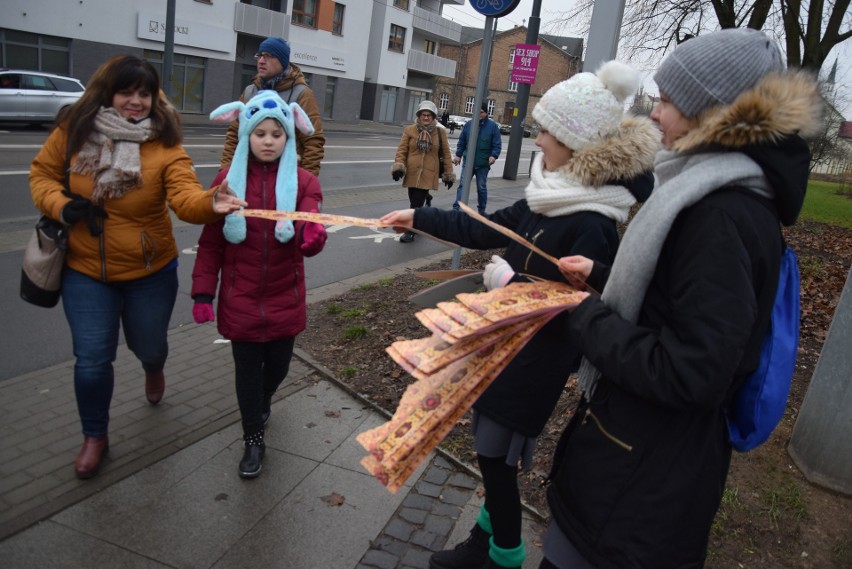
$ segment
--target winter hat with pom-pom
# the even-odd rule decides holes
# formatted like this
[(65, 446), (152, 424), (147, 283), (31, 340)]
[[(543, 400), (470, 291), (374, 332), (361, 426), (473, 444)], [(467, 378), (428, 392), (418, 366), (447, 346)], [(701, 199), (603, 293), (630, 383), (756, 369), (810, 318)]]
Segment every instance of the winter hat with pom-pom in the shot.
[(624, 113), (624, 101), (637, 90), (640, 82), (639, 74), (632, 67), (617, 61), (610, 61), (603, 64), (596, 74), (582, 72), (554, 86), (545, 93), (533, 110), (533, 118), (546, 130), (564, 145), (578, 152), (590, 144), (609, 137), (618, 132)]

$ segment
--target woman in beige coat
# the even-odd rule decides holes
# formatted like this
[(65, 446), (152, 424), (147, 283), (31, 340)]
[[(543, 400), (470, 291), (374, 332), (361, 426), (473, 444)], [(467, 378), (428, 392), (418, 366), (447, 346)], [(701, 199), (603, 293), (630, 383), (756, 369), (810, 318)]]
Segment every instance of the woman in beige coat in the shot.
[[(400, 141), (392, 168), (392, 176), (395, 182), (403, 178), (403, 186), (408, 187), (408, 195), (411, 208), (419, 208), (431, 201), (429, 191), (438, 189), (439, 179), (450, 189), (456, 180), (452, 165), (452, 157), (446, 133), (437, 123), (437, 108), (432, 101), (423, 101), (417, 110), (415, 123), (405, 128)], [(408, 231), (400, 237), (400, 242), (406, 243), (414, 241), (415, 233)]]

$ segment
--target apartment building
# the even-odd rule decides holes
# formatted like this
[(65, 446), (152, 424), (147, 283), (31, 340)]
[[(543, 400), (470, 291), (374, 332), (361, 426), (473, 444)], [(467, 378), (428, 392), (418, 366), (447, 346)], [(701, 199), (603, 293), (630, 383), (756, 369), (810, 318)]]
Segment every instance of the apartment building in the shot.
[[(173, 102), (182, 112), (206, 114), (221, 104), (237, 98), (256, 72), (254, 55), (261, 41), (267, 36), (283, 36), (291, 45), (291, 61), (301, 68), (314, 91), (324, 118), (348, 123), (363, 119), (408, 123), (420, 101), (431, 96), (437, 76), (455, 76), (456, 62), (436, 55), (443, 42), (459, 42), (462, 27), (441, 16), (445, 4), (463, 5), (464, 0), (175, 0), (174, 51), (171, 89)], [(4, 0), (0, 37), (0, 67), (34, 69), (70, 75), (86, 82), (98, 66), (112, 55), (127, 53), (146, 58), (161, 70), (165, 43), (167, 0), (136, 2), (129, 0), (37, 0)]]

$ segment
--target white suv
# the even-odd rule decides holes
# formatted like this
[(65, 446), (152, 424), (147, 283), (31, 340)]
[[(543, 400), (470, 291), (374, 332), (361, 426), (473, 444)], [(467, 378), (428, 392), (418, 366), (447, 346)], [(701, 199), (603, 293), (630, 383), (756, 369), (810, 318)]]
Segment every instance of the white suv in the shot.
[(29, 70), (0, 69), (0, 122), (52, 123), (61, 109), (77, 101), (82, 95), (85, 89), (82, 83), (76, 79), (59, 75)]

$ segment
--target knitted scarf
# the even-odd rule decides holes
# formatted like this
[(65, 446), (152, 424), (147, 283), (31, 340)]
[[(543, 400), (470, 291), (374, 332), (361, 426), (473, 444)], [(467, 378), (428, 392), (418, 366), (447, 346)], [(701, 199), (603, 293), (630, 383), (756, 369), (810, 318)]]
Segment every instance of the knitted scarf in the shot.
[(546, 171), (543, 167), (543, 155), (539, 152), (532, 166), (530, 182), (525, 190), (528, 205), (533, 212), (548, 217), (559, 217), (582, 211), (591, 211), (600, 213), (620, 223), (627, 221), (630, 207), (637, 202), (632, 194), (623, 186), (607, 185), (597, 187), (582, 185), (568, 170), (566, 166), (561, 167), (555, 171)]
[[(680, 212), (716, 190), (733, 185), (744, 187), (765, 196), (772, 196), (771, 190), (761, 168), (752, 160), (743, 154), (735, 152), (721, 152), (694, 154), (684, 154), (665, 150), (658, 153), (655, 162), (656, 187), (648, 200), (631, 221), (620, 244), (601, 300), (624, 319), (636, 324), (649, 283), (656, 269), (658, 258), (672, 224)], [(587, 359), (583, 358), (579, 372), (578, 384), (587, 400), (591, 398), (601, 374)]]
[(83, 145), (72, 168), (73, 172), (91, 176), (94, 180), (92, 200), (96, 202), (103, 198), (120, 198), (128, 191), (142, 185), (140, 150), (140, 144), (155, 137), (149, 117), (134, 124), (122, 117), (117, 110), (111, 107), (101, 107), (94, 119), (94, 129), (89, 138)]
[(429, 127), (425, 127), (417, 123), (416, 127), (419, 134), (418, 139), (416, 144), (418, 149), (426, 153), (430, 152), (432, 145), (432, 135), (435, 129), (434, 121)]

